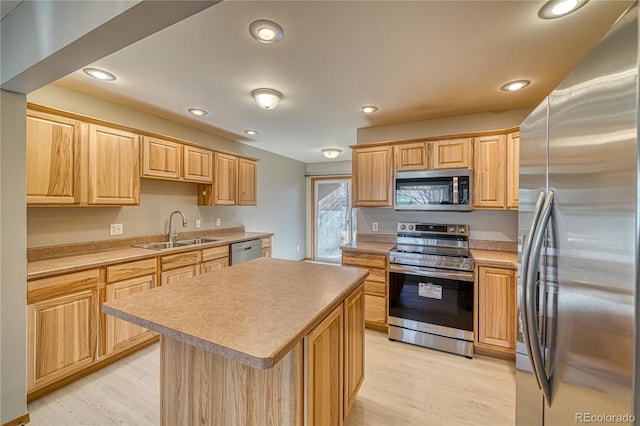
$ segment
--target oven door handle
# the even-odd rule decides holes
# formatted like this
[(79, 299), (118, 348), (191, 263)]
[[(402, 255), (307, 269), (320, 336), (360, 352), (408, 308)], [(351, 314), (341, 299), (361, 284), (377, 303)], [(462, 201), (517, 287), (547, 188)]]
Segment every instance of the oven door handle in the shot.
[(436, 278), (449, 279), (472, 282), (475, 280), (472, 272), (456, 271), (448, 271), (444, 272), (440, 270), (422, 267), (417, 267), (406, 265), (390, 264), (389, 272), (394, 273), (400, 273), (418, 276), (426, 276)]

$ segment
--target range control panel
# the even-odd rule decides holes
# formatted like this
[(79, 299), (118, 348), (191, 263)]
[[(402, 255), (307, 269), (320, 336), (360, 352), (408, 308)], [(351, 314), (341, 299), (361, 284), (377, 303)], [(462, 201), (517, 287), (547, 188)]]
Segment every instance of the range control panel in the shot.
[(469, 236), (469, 225), (441, 224), (410, 223), (398, 223), (397, 228), (397, 233), (405, 233), (436, 234), (463, 236)]

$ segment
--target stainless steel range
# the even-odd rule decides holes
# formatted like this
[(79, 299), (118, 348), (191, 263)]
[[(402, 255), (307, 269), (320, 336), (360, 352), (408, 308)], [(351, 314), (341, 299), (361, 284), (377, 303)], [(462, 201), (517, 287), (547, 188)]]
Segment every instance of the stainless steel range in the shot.
[(389, 303), (389, 339), (396, 340), (463, 355), (470, 358), (473, 356), (473, 328), (474, 280), (473, 273), (474, 263), (469, 250), (469, 226), (465, 225), (410, 223), (398, 223), (397, 236), (397, 244), (390, 252)]

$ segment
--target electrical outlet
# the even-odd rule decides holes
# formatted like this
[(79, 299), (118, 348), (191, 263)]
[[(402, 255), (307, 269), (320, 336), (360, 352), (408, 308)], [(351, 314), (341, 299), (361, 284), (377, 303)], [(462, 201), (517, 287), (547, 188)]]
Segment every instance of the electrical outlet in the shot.
[(195, 222), (195, 228), (199, 228), (201, 227), (201, 223), (200, 219), (196, 219)]
[(378, 224), (377, 222), (373, 222), (372, 225), (372, 231), (374, 232), (378, 232)]
[(216, 218), (216, 227), (220, 227), (221, 225), (221, 220), (220, 218)]
[(110, 235), (122, 235), (123, 233), (123, 224), (110, 224), (110, 229), (109, 227)]

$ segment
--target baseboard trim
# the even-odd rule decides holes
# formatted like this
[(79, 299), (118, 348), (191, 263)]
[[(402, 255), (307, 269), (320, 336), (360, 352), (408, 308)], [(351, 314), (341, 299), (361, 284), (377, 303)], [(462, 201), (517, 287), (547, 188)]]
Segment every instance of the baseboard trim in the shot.
[(26, 413), (21, 416), (15, 419), (3, 424), (2, 426), (21, 426), (26, 424), (30, 422), (29, 413)]

